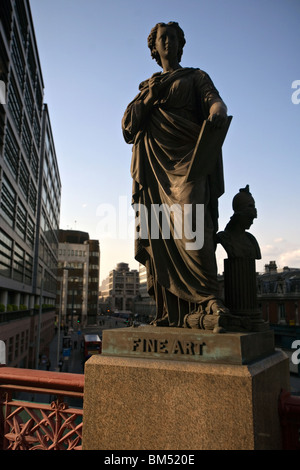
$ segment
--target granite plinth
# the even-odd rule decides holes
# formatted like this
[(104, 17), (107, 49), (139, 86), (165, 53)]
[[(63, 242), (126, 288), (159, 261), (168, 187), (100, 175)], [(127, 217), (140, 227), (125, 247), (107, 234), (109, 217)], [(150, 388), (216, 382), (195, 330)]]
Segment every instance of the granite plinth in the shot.
[(199, 362), (97, 355), (90, 358), (85, 365), (83, 450), (263, 450), (276, 450), (281, 448), (281, 431), (278, 410), (278, 400), (281, 389), (289, 390), (289, 360), (283, 352), (275, 351), (272, 355), (248, 365), (214, 364)]
[(162, 360), (169, 360), (212, 363), (235, 364), (239, 365), (248, 364), (274, 353), (274, 334), (272, 330), (262, 332), (240, 333), (226, 333), (216, 334), (210, 331), (197, 330), (184, 328), (141, 326), (127, 328), (107, 330), (103, 331), (102, 350), (104, 356), (120, 356), (136, 358), (150, 358)]

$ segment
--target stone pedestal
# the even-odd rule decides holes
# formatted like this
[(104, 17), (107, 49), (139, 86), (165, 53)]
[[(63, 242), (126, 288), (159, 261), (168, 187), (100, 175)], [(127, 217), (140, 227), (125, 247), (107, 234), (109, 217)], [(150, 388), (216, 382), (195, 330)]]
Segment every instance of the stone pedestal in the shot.
[(258, 306), (257, 295), (257, 282), (255, 264), (255, 258), (229, 258), (224, 260), (224, 299), (226, 307), (229, 309), (231, 314), (241, 319), (241, 326), (243, 323), (243, 319), (249, 320), (245, 323), (247, 331), (265, 331), (270, 328), (268, 322), (262, 320), (262, 313)]
[(274, 335), (273, 331), (246, 333), (234, 333), (216, 334), (211, 331), (207, 331), (181, 328), (176, 328), (145, 326), (143, 327), (107, 330), (103, 332), (102, 351), (105, 356), (122, 356), (138, 358), (166, 359), (180, 361), (225, 364), (234, 364), (239, 365), (248, 364), (256, 360), (274, 353)]
[[(167, 359), (168, 353), (149, 352), (147, 357), (133, 356), (125, 351), (116, 353), (117, 341), (110, 339), (118, 330), (104, 331), (103, 354), (91, 357), (86, 363), (85, 370), (83, 445), (84, 450), (200, 450), (219, 449), (228, 450), (281, 449), (281, 437), (278, 410), (278, 400), (281, 389), (289, 389), (289, 363), (285, 354), (274, 349), (269, 341), (268, 347), (264, 349), (263, 342), (258, 346), (262, 336), (256, 338), (256, 351), (253, 356), (248, 338), (236, 332), (226, 344), (226, 335), (210, 335), (205, 338), (211, 354), (214, 349), (219, 359), (205, 356), (205, 345), (197, 358), (191, 351), (200, 351), (203, 338), (191, 338), (192, 331), (187, 331), (188, 337), (184, 337), (185, 330), (180, 328), (180, 341), (185, 342), (185, 354), (176, 357), (175, 351), (181, 348), (167, 333), (178, 329), (161, 328), (155, 337), (156, 328), (152, 328), (152, 343), (144, 330), (137, 333), (139, 338), (132, 339), (133, 329), (129, 328), (121, 334), (131, 336), (129, 349), (140, 343), (137, 339), (149, 339), (144, 344), (153, 347), (155, 338), (164, 350), (172, 344), (174, 354)], [(217, 353), (219, 340), (221, 349), (227, 348), (227, 360), (222, 361)], [(237, 344), (249, 344), (238, 352)], [(230, 343), (232, 346), (233, 358), (230, 362)]]
[(225, 305), (229, 308), (232, 313), (240, 315), (248, 315), (257, 309), (257, 294), (255, 262), (255, 259), (249, 258), (229, 258), (224, 260), (224, 285)]

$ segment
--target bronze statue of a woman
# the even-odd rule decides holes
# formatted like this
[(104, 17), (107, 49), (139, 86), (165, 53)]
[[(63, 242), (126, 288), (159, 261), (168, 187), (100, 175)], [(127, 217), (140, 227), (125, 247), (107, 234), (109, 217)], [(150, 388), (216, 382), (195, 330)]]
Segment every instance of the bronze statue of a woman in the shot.
[[(224, 192), (222, 157), (221, 152), (210, 174), (203, 173), (190, 175), (187, 183), (185, 178), (202, 125), (205, 120), (210, 121), (213, 127), (222, 127), (228, 118), (226, 107), (208, 74), (199, 69), (181, 67), (180, 63), (185, 41), (184, 33), (177, 22), (159, 23), (152, 29), (148, 39), (148, 46), (153, 57), (163, 70), (140, 84), (138, 94), (126, 109), (122, 122), (122, 128), (125, 141), (133, 146), (131, 169), (133, 181), (133, 200), (137, 218), (141, 214), (137, 208), (146, 208), (147, 218), (147, 236), (136, 236), (135, 259), (147, 267), (148, 291), (156, 300), (156, 317), (153, 324), (159, 326), (169, 326), (180, 327), (186, 324), (185, 320), (190, 313), (203, 312), (208, 316), (226, 314), (227, 310), (218, 296), (217, 268), (215, 254), (218, 225), (218, 199)], [(192, 207), (193, 223), (200, 222), (195, 220), (196, 208), (201, 206), (204, 210), (202, 221), (204, 236), (203, 246), (191, 245), (187, 248), (188, 238), (183, 230), (180, 237), (176, 236), (174, 225), (174, 214), (170, 213), (170, 236), (164, 237), (161, 216), (151, 209), (154, 207), (162, 209)], [(154, 212), (157, 217), (155, 223), (159, 225), (159, 237), (151, 234)]]

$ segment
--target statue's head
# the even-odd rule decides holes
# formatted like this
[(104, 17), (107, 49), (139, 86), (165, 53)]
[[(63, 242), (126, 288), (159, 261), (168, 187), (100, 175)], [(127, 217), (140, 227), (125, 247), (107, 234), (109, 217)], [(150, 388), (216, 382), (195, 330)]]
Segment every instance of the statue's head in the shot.
[(239, 190), (239, 193), (235, 195), (232, 202), (232, 206), (234, 211), (234, 213), (242, 213), (247, 212), (253, 214), (254, 218), (258, 217), (257, 216), (257, 212), (255, 206), (255, 201), (251, 194), (249, 190), (249, 185), (246, 185), (246, 187)]
[(249, 190), (249, 185), (246, 185), (246, 187), (239, 190), (239, 193), (235, 195), (232, 202), (232, 206), (234, 211), (234, 213), (231, 219), (235, 222), (238, 222), (244, 226), (244, 228), (249, 228), (252, 224), (254, 219), (257, 218), (257, 211), (255, 205), (255, 201), (251, 194)]
[(162, 22), (155, 25), (152, 29), (148, 37), (148, 46), (151, 52), (151, 57), (156, 60), (157, 64), (161, 66), (161, 62), (160, 57), (157, 51), (155, 46), (157, 33), (159, 26), (169, 27), (173, 27), (176, 31), (178, 39), (178, 55), (177, 53), (178, 62), (180, 63), (183, 51), (183, 48), (186, 42), (183, 31), (177, 22), (172, 22), (164, 23)]

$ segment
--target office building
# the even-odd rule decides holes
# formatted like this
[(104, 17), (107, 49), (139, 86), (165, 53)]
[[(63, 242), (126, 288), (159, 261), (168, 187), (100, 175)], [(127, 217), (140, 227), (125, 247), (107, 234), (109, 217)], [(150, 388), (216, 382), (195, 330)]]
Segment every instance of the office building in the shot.
[(102, 282), (100, 291), (101, 303), (102, 305), (106, 305), (109, 310), (113, 312), (119, 311), (126, 312), (134, 312), (134, 302), (139, 293), (139, 274), (137, 270), (130, 270), (128, 263), (118, 263), (115, 269), (109, 272), (109, 276)]
[(150, 323), (155, 318), (156, 314), (156, 303), (154, 299), (148, 293), (147, 272), (145, 266), (139, 263), (139, 295), (135, 301), (135, 313), (138, 319), (146, 323)]
[[(0, 5), (0, 167), (0, 310), (6, 312), (22, 310), (32, 316), (38, 305), (54, 306), (56, 297), (57, 257), (58, 243), (57, 232), (59, 228), (61, 184), (48, 108), (43, 101), (44, 85), (29, 0), (1, 0)], [(37, 332), (36, 314), (35, 321), (27, 322), (26, 331), (18, 331), (14, 328), (15, 336), (6, 337), (1, 322), (1, 338), (11, 344), (12, 356), (12, 364), (20, 364), (22, 359), (18, 360), (16, 345), (22, 343), (23, 354), (29, 344), (35, 344)], [(55, 309), (47, 314), (47, 332), (54, 322)], [(43, 327), (45, 315), (41, 327), (41, 348), (43, 345)], [(6, 323), (11, 319), (7, 317)]]
[(99, 287), (100, 251), (98, 240), (89, 240), (89, 233), (72, 230), (59, 230), (58, 273), (57, 299), (56, 302), (57, 309), (60, 313), (60, 320), (63, 326), (70, 326), (74, 329), (91, 324), (95, 324), (97, 320), (98, 309)]
[(43, 90), (44, 86), (30, 9), (28, 1), (1, 0), (1, 78), (5, 84), (7, 102), (1, 105), (0, 156), (0, 218), (1, 222), (0, 237), (1, 254), (0, 263), (0, 303), (5, 304), (24, 305), (30, 308), (39, 302), (40, 293), (44, 304), (54, 304), (56, 293), (56, 273), (58, 240), (57, 233), (59, 222), (61, 185), (47, 105), (43, 104)]
[(270, 322), (271, 325), (289, 326), (294, 327), (300, 325), (300, 319), (299, 315), (300, 305), (300, 269), (286, 266), (281, 269), (277, 268), (276, 261), (270, 261), (265, 267), (265, 272), (258, 275), (258, 299), (260, 303), (264, 319)]

